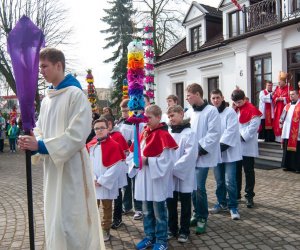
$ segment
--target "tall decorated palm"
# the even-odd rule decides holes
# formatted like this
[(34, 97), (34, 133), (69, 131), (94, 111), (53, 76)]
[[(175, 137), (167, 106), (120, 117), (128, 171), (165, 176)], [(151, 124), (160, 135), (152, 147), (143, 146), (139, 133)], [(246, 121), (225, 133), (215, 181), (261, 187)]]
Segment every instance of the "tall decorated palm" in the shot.
[(106, 15), (101, 20), (106, 23), (109, 27), (101, 32), (109, 35), (104, 39), (107, 43), (103, 49), (116, 48), (116, 49), (112, 54), (112, 56), (104, 61), (106, 63), (114, 62), (113, 74), (112, 77), (113, 83), (112, 102), (112, 106), (118, 107), (122, 99), (123, 95), (123, 82), (126, 78), (127, 72), (127, 55), (128, 51), (127, 48), (128, 44), (132, 41), (132, 37), (137, 30), (134, 25), (132, 18), (136, 12), (133, 8), (132, 0), (113, 0), (108, 2), (112, 5), (109, 9), (104, 9)]
[(95, 112), (97, 111), (97, 107), (96, 103), (97, 99), (97, 95), (96, 90), (94, 84), (94, 79), (92, 74), (92, 70), (90, 69), (88, 69), (87, 72), (86, 81), (88, 84), (87, 93), (88, 91), (88, 99), (91, 104), (92, 111)]

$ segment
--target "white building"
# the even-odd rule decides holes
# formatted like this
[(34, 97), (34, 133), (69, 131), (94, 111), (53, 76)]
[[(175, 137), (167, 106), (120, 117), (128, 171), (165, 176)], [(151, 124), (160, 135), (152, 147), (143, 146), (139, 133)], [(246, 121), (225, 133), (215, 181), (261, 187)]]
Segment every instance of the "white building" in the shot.
[(181, 105), (188, 106), (185, 100), (185, 87), (192, 83), (200, 83), (204, 90), (204, 98), (210, 99), (208, 93), (215, 88), (220, 88), (224, 95), (226, 100), (230, 102), (230, 96), (236, 85), (243, 89), (252, 102), (257, 105), (259, 91), (264, 88), (265, 81), (270, 80), (276, 85), (278, 81), (278, 74), (281, 70), (289, 72), (292, 76), (291, 84), (295, 86), (300, 79), (300, 0), (239, 0), (239, 4), (243, 7), (241, 12), (230, 0), (225, 0), (220, 2), (218, 9), (196, 2), (192, 3), (183, 21), (183, 25), (186, 30), (186, 37), (180, 41), (174, 46), (159, 56), (156, 61), (155, 74), (157, 87), (156, 96), (156, 102), (164, 111), (167, 106), (165, 98), (170, 94), (176, 94), (179, 98)]

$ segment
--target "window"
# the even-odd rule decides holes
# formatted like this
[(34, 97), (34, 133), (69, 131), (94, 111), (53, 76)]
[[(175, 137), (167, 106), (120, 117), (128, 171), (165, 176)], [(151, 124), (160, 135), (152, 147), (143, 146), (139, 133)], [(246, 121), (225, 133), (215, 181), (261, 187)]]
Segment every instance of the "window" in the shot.
[(202, 32), (201, 25), (196, 27), (195, 27), (191, 29), (191, 50), (194, 51), (199, 49), (202, 43)]
[(298, 11), (300, 10), (300, 0), (293, 0), (292, 3), (292, 10), (293, 12)]
[(176, 94), (178, 98), (178, 104), (182, 106), (183, 108), (184, 102), (184, 91), (183, 84), (181, 81), (180, 83), (176, 83), (175, 86), (176, 90)]
[(300, 80), (300, 47), (295, 47), (297, 48), (294, 48), (287, 50), (288, 65), (288, 73), (289, 73), (291, 78), (290, 83), (291, 84), (295, 87), (294, 88), (298, 89), (298, 84), (297, 84)]
[(242, 22), (243, 24), (243, 16), (241, 12), (240, 11), (236, 11), (229, 14), (229, 37), (234, 37), (243, 33), (244, 33), (243, 27)]
[(262, 55), (257, 57), (253, 57), (252, 60), (251, 73), (252, 71), (252, 87), (251, 85), (252, 91), (252, 103), (257, 106), (259, 105), (259, 92), (265, 88), (265, 82), (268, 81), (272, 81), (272, 63), (271, 54), (265, 54), (267, 55)]
[(220, 88), (219, 87), (219, 77), (212, 77), (207, 79), (208, 85), (208, 101), (211, 105), (210, 98), (210, 94), (212, 90)]

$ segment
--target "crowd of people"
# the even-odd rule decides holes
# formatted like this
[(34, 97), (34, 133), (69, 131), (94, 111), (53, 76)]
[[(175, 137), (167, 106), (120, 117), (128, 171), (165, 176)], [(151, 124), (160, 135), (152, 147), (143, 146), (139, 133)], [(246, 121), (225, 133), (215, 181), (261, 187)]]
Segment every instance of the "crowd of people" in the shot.
[(22, 123), (21, 118), (17, 116), (16, 108), (14, 107), (10, 113), (8, 114), (7, 119), (5, 119), (0, 109), (0, 153), (4, 152), (5, 143), (6, 137), (8, 140), (10, 153), (16, 153), (17, 147), (16, 148), (18, 137), (22, 132)]
[[(294, 108), (299, 102), (299, 92), (290, 88), (287, 100), (282, 96), (277, 97), (278, 88), (273, 91), (272, 83), (266, 82), (266, 90), (262, 91), (260, 98), (260, 110), (250, 103), (243, 90), (237, 89), (232, 92), (231, 99), (233, 103), (232, 108), (224, 99), (222, 92), (217, 88), (210, 93), (210, 104), (203, 97), (203, 88), (198, 84), (192, 84), (187, 87), (187, 100), (191, 107), (186, 111), (179, 105), (177, 96), (171, 95), (166, 98), (168, 107), (166, 114), (156, 105), (152, 105), (146, 100), (145, 114), (148, 119), (147, 124), (140, 125), (143, 166), (137, 170), (132, 161), (132, 143), (134, 139), (134, 125), (126, 120), (129, 116), (128, 99), (123, 100), (120, 106), (122, 115), (112, 131), (111, 125), (105, 126), (105, 120), (112, 124), (113, 120), (110, 114), (106, 114), (99, 119), (94, 121), (94, 130), (101, 129), (97, 127), (99, 122), (103, 122), (102, 130), (107, 130), (104, 136), (96, 135), (101, 141), (113, 136), (113, 131), (118, 130), (124, 138), (115, 140), (123, 150), (123, 156), (116, 159), (118, 165), (121, 160), (125, 167), (118, 167), (114, 170), (119, 172), (120, 176), (127, 174), (127, 181), (121, 192), (120, 180), (115, 177), (114, 182), (115, 193), (110, 197), (111, 204), (109, 212), (104, 211), (102, 222), (105, 242), (110, 239), (110, 229), (117, 229), (123, 224), (121, 213), (116, 217), (116, 210), (123, 208), (123, 215), (133, 210), (132, 197), (134, 197), (134, 207), (135, 213), (133, 219), (139, 219), (143, 217), (145, 238), (137, 244), (137, 249), (144, 249), (154, 245), (154, 249), (167, 249), (167, 241), (176, 237), (179, 243), (187, 242), (190, 232), (190, 227), (194, 225), (196, 234), (205, 233), (209, 213), (213, 214), (229, 211), (232, 220), (240, 220), (238, 205), (242, 197), (242, 170), (245, 174), (245, 199), (247, 208), (253, 208), (255, 192), (254, 193), (255, 181), (254, 160), (258, 155), (258, 138), (262, 138), (268, 141), (275, 141), (273, 129), (274, 120), (272, 98), (276, 106), (280, 102), (287, 103), (291, 100), (292, 109), (285, 105), (280, 119), (280, 125), (284, 124), (282, 134), (284, 150), (283, 169), (288, 170), (295, 168), (299, 155), (299, 147), (297, 152), (287, 150), (290, 133), (289, 127)], [(206, 179), (210, 168), (212, 167), (216, 182), (216, 194), (217, 202), (212, 208), (208, 208), (206, 189)], [(102, 144), (95, 140), (88, 144), (88, 148), (94, 148), (90, 154), (94, 164), (94, 171), (99, 171), (99, 157), (95, 158), (95, 147)], [(95, 182), (96, 189), (110, 190), (98, 177)], [(112, 180), (110, 170), (104, 167), (103, 178), (107, 178)], [(181, 201), (180, 223), (178, 223), (178, 201)], [(298, 107), (295, 112), (298, 120), (296, 124), (299, 128), (299, 112)], [(287, 111), (290, 110), (289, 120), (284, 121)], [(100, 200), (109, 198), (100, 195), (96, 198)], [(109, 223), (103, 222), (109, 217)], [(128, 147), (123, 146), (126, 141)], [(114, 199), (114, 210), (112, 205)]]
[[(186, 87), (186, 99), (190, 106), (186, 111), (178, 103), (178, 99), (174, 94), (167, 97), (168, 109), (163, 113), (160, 107), (150, 103), (145, 95), (145, 115), (147, 122), (136, 125), (129, 122), (130, 111), (127, 98), (120, 103), (121, 117), (117, 122), (110, 109), (106, 108), (102, 115), (92, 114), (87, 99), (81, 90), (79, 82), (71, 75), (65, 76), (65, 61), (63, 53), (57, 49), (47, 48), (40, 52), (40, 71), (47, 81), (52, 83), (42, 103), (39, 119), (33, 135), (19, 136), (19, 147), (23, 150), (32, 150), (34, 163), (42, 158), (44, 163), (45, 233), (47, 249), (104, 249), (103, 242), (110, 240), (110, 229), (117, 230), (123, 223), (122, 217), (132, 212), (134, 221), (143, 219), (144, 237), (136, 246), (137, 250), (151, 247), (155, 250), (168, 250), (168, 240), (176, 238), (181, 244), (187, 242), (193, 226), (196, 234), (202, 234), (206, 232), (209, 215), (227, 211), (232, 220), (240, 220), (238, 204), (242, 196), (242, 172), (245, 172), (245, 195), (246, 207), (250, 209), (254, 207), (255, 183), (254, 158), (258, 156), (258, 134), (268, 141), (278, 140), (278, 136), (282, 136), (284, 149), (283, 169), (299, 171), (296, 164), (300, 154), (300, 140), (299, 121), (300, 115), (299, 92), (288, 87), (288, 96), (284, 96), (285, 84), (280, 85), (274, 91), (269, 82), (262, 94), (261, 111), (250, 103), (243, 90), (235, 89), (231, 95), (232, 106), (225, 100), (221, 90), (216, 89), (209, 93), (210, 103), (205, 99), (201, 85), (194, 83)], [(209, 169), (213, 171), (216, 182), (216, 204), (209, 209), (206, 188), (206, 182)], [(181, 204), (180, 220), (178, 206), (179, 200)], [(271, 127), (274, 132), (274, 136), (268, 131)], [(100, 205), (102, 209), (100, 221), (99, 214)], [(140, 137), (136, 136), (138, 130)]]

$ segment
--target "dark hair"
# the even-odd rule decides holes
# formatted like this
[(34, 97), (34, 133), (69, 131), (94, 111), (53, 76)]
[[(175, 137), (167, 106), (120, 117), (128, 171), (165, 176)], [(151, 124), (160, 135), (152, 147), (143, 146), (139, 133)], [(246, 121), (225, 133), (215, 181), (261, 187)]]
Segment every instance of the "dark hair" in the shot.
[(108, 126), (108, 120), (102, 117), (100, 117), (100, 118), (96, 120), (93, 122), (93, 126), (97, 123), (104, 122), (107, 128)]
[(196, 94), (198, 92), (201, 98), (203, 98), (203, 90), (201, 86), (202, 85), (196, 84), (198, 83), (195, 83), (188, 85), (186, 89), (186, 91), (191, 93)]
[(106, 114), (107, 115), (102, 115), (101, 118), (103, 117), (103, 118), (107, 120), (107, 121), (112, 123), (112, 127), (114, 127), (114, 123), (115, 119), (112, 115)]
[(239, 89), (236, 89), (232, 92), (231, 97), (232, 101), (236, 102), (234, 101), (244, 100), (245, 98), (245, 94), (243, 90)]
[(178, 102), (178, 97), (175, 95), (172, 94), (170, 95), (165, 99), (168, 99), (166, 100), (171, 99), (176, 103)]
[(210, 95), (214, 95), (212, 94), (216, 95), (220, 95), (222, 98), (223, 95), (220, 89), (215, 89), (211, 91)]
[(64, 72), (65, 70), (65, 57), (62, 51), (59, 50), (54, 48), (46, 48), (42, 50), (41, 51), (39, 55), (39, 59), (42, 60), (47, 60), (51, 62), (53, 64), (57, 64), (55, 63), (61, 62), (63, 70)]
[(94, 121), (100, 118), (100, 115), (99, 114), (94, 112), (92, 115), (92, 117), (93, 121)]
[(111, 108), (109, 107), (104, 107), (103, 110), (103, 112), (105, 108), (106, 109), (110, 112), (108, 113), (113, 116), (113, 113)]

